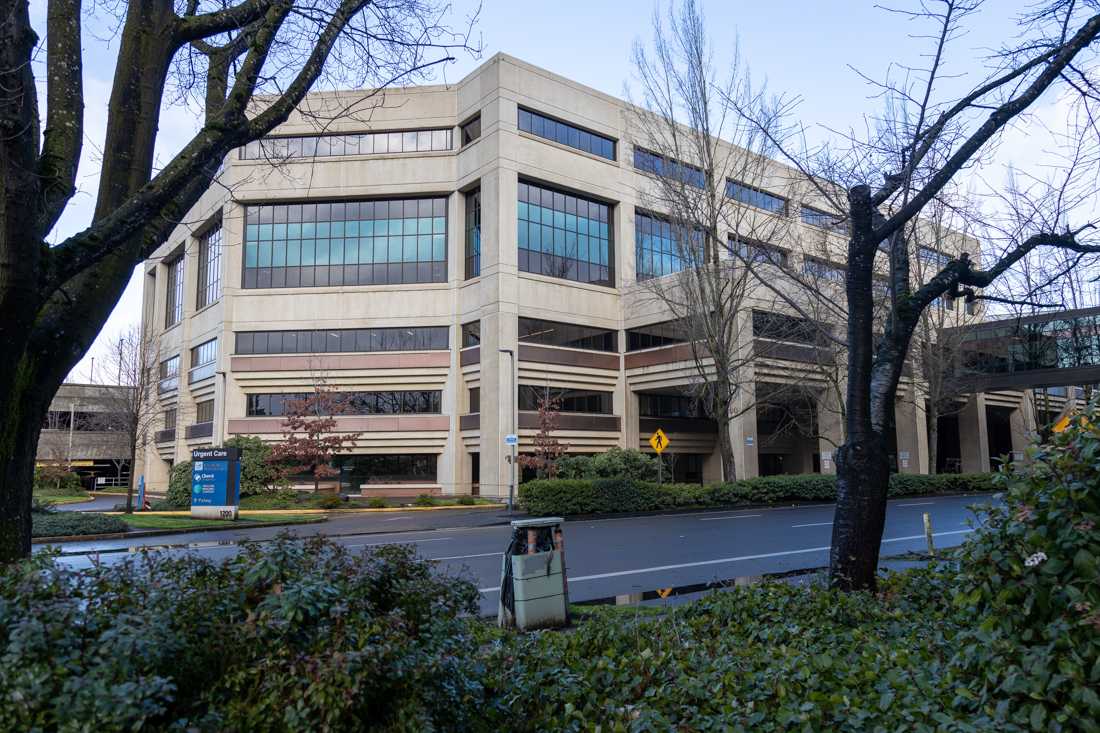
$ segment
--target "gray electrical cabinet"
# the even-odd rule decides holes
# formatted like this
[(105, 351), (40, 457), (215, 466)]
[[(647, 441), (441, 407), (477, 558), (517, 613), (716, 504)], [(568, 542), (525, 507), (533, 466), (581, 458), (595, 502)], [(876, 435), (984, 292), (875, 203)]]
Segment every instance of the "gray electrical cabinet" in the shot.
[(515, 627), (520, 630), (558, 627), (568, 624), (568, 594), (564, 545), (563, 518), (552, 517), (513, 521), (511, 540), (503, 558), (500, 603), (498, 622), (503, 627)]

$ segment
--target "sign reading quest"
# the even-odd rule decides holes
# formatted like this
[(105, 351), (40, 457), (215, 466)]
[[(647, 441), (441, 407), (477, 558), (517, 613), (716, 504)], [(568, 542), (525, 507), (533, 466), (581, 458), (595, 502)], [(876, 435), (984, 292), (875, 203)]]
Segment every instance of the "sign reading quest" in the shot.
[(208, 448), (192, 450), (192, 478), (191, 515), (197, 517), (223, 519), (234, 519), (238, 518), (240, 479), (240, 456), (238, 448)]

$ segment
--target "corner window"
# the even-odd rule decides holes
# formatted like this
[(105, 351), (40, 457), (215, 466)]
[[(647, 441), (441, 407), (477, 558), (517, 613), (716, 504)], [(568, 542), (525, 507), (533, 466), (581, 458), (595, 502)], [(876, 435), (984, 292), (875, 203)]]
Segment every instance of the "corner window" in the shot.
[(480, 345), (480, 321), (474, 321), (461, 325), (461, 348), (466, 348)]
[(196, 309), (200, 309), (215, 302), (220, 298), (221, 290), (221, 265), (222, 231), (220, 224), (201, 237), (199, 241), (198, 254), (198, 267)]
[(521, 271), (581, 282), (609, 286), (614, 286), (614, 252), (610, 205), (543, 185), (521, 181), (518, 188), (517, 226), (519, 255), (518, 262)]
[(480, 138), (481, 134), (481, 122), (480, 113), (461, 125), (460, 129), (461, 141), (461, 145), (465, 146)]
[(166, 279), (166, 308), (165, 329), (173, 326), (182, 320), (183, 308), (183, 288), (184, 258), (182, 254), (166, 263), (167, 270)]
[(465, 278), (470, 279), (480, 275), (481, 236), (481, 207), (480, 190), (478, 189), (465, 194)]

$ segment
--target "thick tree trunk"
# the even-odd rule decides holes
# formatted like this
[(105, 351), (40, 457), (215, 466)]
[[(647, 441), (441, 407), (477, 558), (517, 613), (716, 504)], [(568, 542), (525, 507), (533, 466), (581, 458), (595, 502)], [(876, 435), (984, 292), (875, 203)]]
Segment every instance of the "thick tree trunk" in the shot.
[(846, 589), (855, 590), (874, 589), (882, 535), (884, 527), (889, 469), (885, 443), (881, 436), (872, 433), (862, 440), (849, 439), (837, 452), (837, 479), (838, 497), (833, 529), (830, 563), (832, 584)]
[(730, 427), (730, 421), (728, 418), (724, 420), (717, 420), (719, 433), (718, 440), (722, 464), (723, 482), (729, 482), (736, 480), (736, 463), (734, 451), (732, 443), (732, 431)]
[(31, 374), (23, 372), (23, 376), (16, 385), (0, 385), (0, 409), (4, 409), (3, 431), (8, 438), (0, 443), (0, 563), (12, 562), (31, 554), (31, 515), (30, 511), (35, 458), (42, 421), (54, 390), (46, 388)]

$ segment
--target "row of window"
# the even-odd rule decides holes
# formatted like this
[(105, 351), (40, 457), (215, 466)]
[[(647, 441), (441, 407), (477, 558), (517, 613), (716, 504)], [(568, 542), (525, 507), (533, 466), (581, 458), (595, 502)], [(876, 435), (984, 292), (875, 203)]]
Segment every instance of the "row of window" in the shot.
[(246, 210), (243, 280), (244, 288), (298, 287), (446, 282), (446, 197), (352, 202), (330, 202), (313, 204), (248, 206)]
[(610, 392), (531, 385), (519, 385), (518, 402), (518, 409), (522, 411), (537, 411), (541, 403), (553, 400), (558, 411), (564, 413), (613, 414), (613, 394)]
[(373, 352), (447, 350), (449, 346), (449, 328), (445, 326), (430, 327), (338, 329), (237, 332), (235, 354), (277, 354)]
[(250, 142), (239, 150), (240, 160), (268, 159), (276, 161), (292, 158), (304, 158), (352, 155), (375, 155), (397, 153), (448, 151), (452, 149), (452, 130), (449, 128), (336, 135), (320, 135), (284, 137), (272, 137)]
[(42, 429), (47, 430), (102, 431), (121, 431), (126, 429), (128, 421), (125, 414), (121, 413), (102, 411), (97, 412), (69, 410), (50, 410), (43, 421)]
[(523, 131), (612, 161), (616, 159), (615, 150), (616, 145), (614, 140), (608, 137), (534, 111), (520, 107), (518, 113), (518, 128)]
[[(332, 396), (337, 405), (333, 412), (344, 415), (356, 415), (441, 414), (441, 390), (405, 390), (401, 391), (372, 391), (338, 392)], [(248, 417), (271, 416), (284, 416), (294, 409), (294, 404), (309, 396), (305, 393), (265, 393), (247, 395), (246, 412)]]

